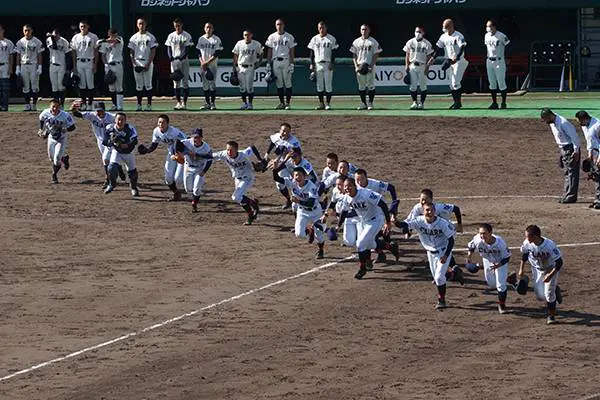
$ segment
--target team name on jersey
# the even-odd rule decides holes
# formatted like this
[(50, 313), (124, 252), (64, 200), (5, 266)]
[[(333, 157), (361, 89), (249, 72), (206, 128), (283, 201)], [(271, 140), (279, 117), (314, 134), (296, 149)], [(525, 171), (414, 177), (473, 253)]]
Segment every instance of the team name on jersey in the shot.
[(314, 46), (317, 48), (331, 48), (333, 47), (331, 42), (327, 41), (318, 41), (314, 43)]
[(501, 250), (495, 247), (491, 247), (482, 245), (480, 245), (478, 249), (477, 248), (478, 252), (490, 255), (501, 255)]
[(288, 46), (290, 42), (287, 38), (283, 37), (285, 38), (280, 38), (274, 41), (273, 44), (273, 45), (278, 46)]
[(251, 56), (253, 56), (256, 52), (256, 50), (254, 49), (243, 49), (240, 51), (240, 55)]
[(199, 50), (200, 49), (206, 50), (210, 49), (214, 50), (216, 47), (216, 43), (209, 43), (203, 42), (198, 45)]
[(231, 168), (236, 169), (245, 169), (248, 164), (248, 162), (244, 160), (245, 161), (234, 161), (227, 159), (226, 161)]
[(423, 227), (419, 227), (419, 232), (425, 235), (434, 236), (441, 236), (443, 235), (443, 231), (441, 229), (433, 228), (431, 229)]
[(357, 210), (363, 209), (367, 209), (368, 208), (368, 204), (365, 202), (352, 202), (350, 205), (351, 208)]

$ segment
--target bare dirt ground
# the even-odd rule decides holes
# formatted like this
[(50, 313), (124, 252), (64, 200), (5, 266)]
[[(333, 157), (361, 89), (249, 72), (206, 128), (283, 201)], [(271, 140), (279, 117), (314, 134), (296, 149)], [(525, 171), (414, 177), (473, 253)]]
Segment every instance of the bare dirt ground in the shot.
[[(362, 281), (353, 280), (356, 261), (343, 262), (117, 342), (0, 382), (0, 399), (386, 399), (580, 398), (600, 391), (597, 381), (600, 301), (597, 273), (600, 246), (562, 247), (566, 263), (559, 280), (565, 295), (557, 326), (547, 327), (543, 307), (531, 293), (524, 297), (509, 292), (510, 314), (497, 314), (494, 294), (484, 294), (483, 275), (469, 275), (466, 285), (449, 284), (447, 310), (434, 311), (435, 293), (422, 250), (415, 240), (401, 243), (404, 252), (400, 264), (379, 266)], [(232, 182), (225, 166), (217, 163), (207, 176), (207, 190), (198, 214), (191, 214), (189, 202), (167, 203), (169, 192), (162, 182), (164, 149), (138, 158), (142, 198), (134, 201), (123, 184), (110, 195), (102, 194), (99, 156), (88, 124), (80, 121), (70, 140), (71, 169), (60, 173), (61, 184), (52, 186), (44, 142), (36, 137), (37, 115), (5, 114), (0, 139), (2, 186), (0, 264), (0, 378), (32, 366), (104, 342), (350, 255), (351, 250), (328, 241), (325, 261), (313, 260), (313, 247), (292, 237), (293, 216), (273, 209), (282, 202), (268, 173), (259, 177), (253, 192), (267, 209), (254, 226), (244, 227), (242, 209), (230, 201)], [(522, 243), (524, 226), (536, 222), (557, 244), (597, 242), (600, 215), (586, 207), (593, 187), (582, 180), (582, 199), (576, 205), (558, 205), (562, 175), (555, 162), (558, 153), (548, 128), (535, 120), (336, 117), (289, 117), (309, 158), (320, 171), (330, 150), (367, 169), (372, 177), (392, 181), (399, 190), (401, 215), (409, 211), (422, 187), (430, 187), (441, 200), (448, 196), (463, 209), (466, 233), (457, 237), (457, 248), (464, 249), (480, 222), (490, 221), (512, 247)], [(172, 115), (172, 124), (187, 130), (202, 125), (206, 141), (219, 150), (228, 139), (237, 139), (242, 145), (257, 144), (264, 153), (267, 135), (278, 129), (281, 118), (217, 114)], [(130, 118), (147, 144), (157, 114), (131, 114)], [(520, 257), (515, 250), (511, 266), (516, 267)], [(465, 253), (455, 253), (461, 262)]]

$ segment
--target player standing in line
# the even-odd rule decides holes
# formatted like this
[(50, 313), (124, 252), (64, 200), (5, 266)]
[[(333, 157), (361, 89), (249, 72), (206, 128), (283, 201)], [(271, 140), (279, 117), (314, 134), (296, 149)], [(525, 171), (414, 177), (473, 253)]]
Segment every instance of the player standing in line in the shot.
[(28, 24), (23, 26), (23, 30), (24, 36), (16, 43), (15, 50), (17, 54), (16, 73), (18, 79), (22, 79), (23, 85), (22, 91), (24, 96), (25, 102), (24, 111), (36, 111), (39, 92), (39, 77), (42, 72), (42, 53), (44, 50), (42, 42), (37, 38), (33, 36), (33, 27)]
[(364, 23), (360, 28), (361, 36), (353, 41), (350, 51), (353, 55), (353, 61), (356, 73), (358, 84), (358, 89), (361, 103), (357, 110), (373, 110), (373, 103), (375, 96), (375, 74), (376, 62), (382, 49), (378, 42), (370, 36), (370, 26)]
[(295, 48), (297, 44), (293, 35), (285, 31), (285, 22), (281, 19), (277, 19), (275, 23), (276, 27), (276, 31), (268, 36), (265, 45), (268, 49), (267, 54), (267, 58), (268, 62), (267, 69), (275, 74), (276, 80), (277, 92), (279, 99), (279, 104), (274, 108), (289, 110), (292, 96), (292, 76), (294, 71), (295, 53)]
[(559, 200), (559, 203), (567, 204), (576, 202), (578, 197), (580, 158), (580, 141), (574, 125), (565, 118), (553, 112), (548, 108), (544, 108), (541, 112), (541, 117), (542, 121), (548, 124), (553, 134), (560, 151), (560, 162), (565, 176), (564, 181), (564, 192), (562, 196)]
[(508, 266), (510, 261), (511, 253), (503, 238), (493, 233), (492, 226), (486, 222), (480, 225), (478, 232), (468, 244), (468, 253), (466, 263), (471, 265), (473, 253), (477, 252), (481, 256), (483, 263), (485, 280), (489, 288), (496, 288), (498, 297), (498, 310), (500, 314), (504, 314), (506, 309)]
[(174, 82), (174, 92), (177, 102), (173, 109), (178, 110), (183, 110), (187, 109), (187, 100), (189, 96), (189, 54), (194, 45), (192, 36), (187, 32), (183, 30), (183, 21), (177, 17), (173, 22), (174, 31), (169, 34), (166, 40), (165, 44), (170, 62), (171, 72), (178, 70), (182, 72), (183, 78)]
[(207, 22), (204, 27), (205, 34), (199, 38), (196, 48), (199, 50), (199, 58), (201, 69), (201, 75), (205, 101), (204, 110), (216, 110), (216, 85), (218, 61), (220, 54), (223, 49), (222, 43), (220, 38), (214, 34), (214, 27), (211, 22)]
[(449, 109), (458, 109), (462, 108), (461, 95), (461, 82), (465, 71), (469, 63), (464, 56), (464, 50), (467, 45), (463, 35), (459, 32), (455, 30), (454, 23), (451, 19), (444, 20), (442, 29), (443, 33), (437, 41), (437, 48), (443, 49), (447, 62), (450, 62), (448, 69), (450, 77), (450, 86), (453, 102)]
[(0, 24), (0, 111), (8, 111), (10, 92), (10, 76), (12, 75), (14, 62), (13, 55), (15, 47), (12, 41), (4, 37), (4, 27)]
[(138, 182), (138, 172), (136, 166), (135, 154), (133, 152), (138, 142), (138, 135), (134, 126), (126, 122), (126, 114), (118, 111), (115, 115), (115, 123), (107, 126), (105, 132), (105, 138), (103, 144), (110, 149), (111, 153), (108, 168), (108, 172), (110, 181), (105, 191), (106, 195), (115, 189), (117, 182), (117, 178), (121, 164), (125, 162), (130, 183), (131, 193), (133, 197), (139, 197)]
[(74, 35), (71, 41), (71, 45), (74, 69), (80, 77), (79, 85), (81, 102), (81, 110), (85, 111), (88, 105), (91, 108), (94, 98), (94, 78), (97, 68), (97, 64), (99, 59), (97, 46), (98, 38), (95, 34), (89, 31), (89, 25), (87, 21), (83, 20), (79, 24), (80, 33)]
[(49, 51), (49, 73), (52, 90), (52, 97), (60, 102), (62, 108), (64, 108), (66, 86), (63, 85), (63, 81), (66, 71), (72, 69), (72, 56), (68, 53), (72, 52), (69, 42), (61, 36), (58, 29), (54, 29), (46, 38), (46, 46)]
[(176, 156), (176, 145), (177, 141), (181, 141), (187, 139), (187, 135), (177, 128), (170, 125), (170, 120), (167, 114), (162, 114), (158, 116), (157, 127), (153, 130), (151, 146), (147, 147), (142, 143), (138, 147), (139, 154), (143, 155), (151, 153), (155, 151), (160, 143), (166, 144), (168, 149), (165, 159), (164, 170), (165, 182), (173, 193), (172, 201), (180, 201), (182, 197), (177, 185), (179, 183), (181, 188), (183, 181), (183, 166), (176, 161), (172, 156)]
[(487, 49), (487, 55), (486, 66), (490, 91), (491, 91), (492, 103), (487, 109), (498, 109), (497, 96), (499, 89), (501, 96), (501, 100), (500, 109), (506, 109), (507, 88), (506, 81), (506, 69), (505, 48), (510, 42), (507, 36), (496, 29), (496, 23), (489, 19), (486, 23), (486, 33), (484, 39), (484, 43)]
[(136, 111), (142, 111), (142, 99), (145, 93), (147, 99), (147, 104), (144, 111), (152, 111), (152, 106), (153, 72), (154, 66), (153, 61), (156, 55), (156, 50), (158, 43), (154, 35), (147, 31), (147, 23), (145, 19), (139, 18), (136, 23), (138, 30), (129, 40), (128, 47), (130, 50), (130, 56), (132, 64), (134, 68), (134, 76), (136, 84), (136, 88), (137, 106)]
[(190, 138), (181, 141), (177, 141), (176, 146), (177, 156), (184, 155), (184, 187), (187, 193), (193, 194), (192, 207), (192, 212), (198, 212), (198, 205), (200, 197), (202, 193), (205, 182), (205, 175), (212, 164), (212, 159), (207, 159), (212, 153), (211, 147), (207, 143), (203, 141), (203, 132), (201, 128), (195, 128)]
[[(413, 103), (410, 107), (411, 110), (419, 109), (423, 109), (428, 92), (427, 79), (428, 66), (434, 61), (434, 51), (430, 42), (424, 38), (425, 31), (423, 27), (417, 26), (414, 33), (415, 37), (407, 41), (403, 49), (406, 54), (405, 58), (406, 72), (410, 77), (410, 82), (409, 89)], [(421, 92), (419, 101), (417, 97), (417, 89), (419, 88)]]
[[(586, 111), (582, 110), (576, 113), (575, 115), (579, 122), (585, 137), (587, 145), (588, 159), (591, 164), (596, 164), (600, 169), (600, 121), (596, 118), (590, 116)], [(595, 191), (595, 201), (588, 207), (596, 209), (600, 209), (600, 179), (595, 179), (596, 186)]]
[(114, 83), (108, 85), (112, 103), (111, 111), (122, 111), (124, 95), (123, 90), (123, 55), (124, 39), (120, 36), (118, 36), (118, 32), (116, 28), (110, 28), (108, 31), (108, 38), (98, 41), (98, 50), (101, 55), (104, 64), (105, 74), (111, 71), (115, 74), (115, 79)]
[(447, 274), (455, 241), (455, 235), (456, 231), (454, 225), (449, 221), (435, 215), (435, 208), (433, 204), (424, 204), (423, 209), (424, 215), (417, 216), (415, 219), (408, 219), (400, 222), (400, 226), (406, 234), (411, 228), (417, 231), (422, 245), (427, 252), (430, 270), (437, 288), (438, 294), (438, 301), (436, 305), (436, 309), (442, 309), (446, 307), (446, 290)]
[(322, 20), (317, 27), (319, 33), (312, 38), (307, 47), (310, 49), (310, 60), (311, 58), (310, 70), (316, 74), (316, 85), (319, 102), (318, 110), (331, 110), (330, 104), (333, 93), (333, 73), (335, 61), (335, 56), (333, 51), (339, 47), (336, 38), (327, 32), (327, 25)]
[(253, 40), (253, 33), (247, 29), (243, 31), (243, 39), (238, 41), (232, 50), (233, 56), (233, 66), (236, 70), (238, 74), (240, 91), (243, 103), (240, 110), (253, 110), (254, 86), (254, 71), (261, 63), (263, 55), (263, 48), (259, 41)]
[(75, 130), (75, 125), (70, 114), (60, 109), (60, 102), (54, 98), (50, 103), (50, 107), (42, 111), (39, 116), (40, 128), (37, 135), (47, 140), (47, 146), (48, 156), (53, 166), (52, 183), (57, 184), (58, 180), (57, 175), (63, 164), (67, 171), (69, 168), (69, 156), (65, 155), (67, 148), (67, 132), (71, 132)]
[(562, 296), (560, 288), (557, 283), (559, 272), (564, 263), (559, 249), (553, 241), (541, 235), (541, 231), (539, 227), (535, 225), (529, 225), (525, 231), (525, 239), (521, 247), (522, 257), (518, 274), (519, 280), (524, 274), (524, 270), (525, 262), (530, 262), (534, 291), (538, 300), (542, 301), (546, 300), (547, 312), (547, 324), (556, 324), (556, 304), (562, 304)]
[(279, 176), (276, 170), (273, 171), (273, 178), (278, 184), (283, 185), (291, 192), (291, 201), (297, 205), (296, 217), (294, 233), (296, 237), (304, 239), (308, 237), (309, 243), (312, 243), (316, 238), (317, 246), (316, 258), (321, 260), (324, 256), (324, 228), (320, 221), (323, 211), (319, 202), (319, 196), (317, 192), (317, 186), (307, 178), (306, 170), (299, 166), (293, 169), (293, 178), (283, 178)]

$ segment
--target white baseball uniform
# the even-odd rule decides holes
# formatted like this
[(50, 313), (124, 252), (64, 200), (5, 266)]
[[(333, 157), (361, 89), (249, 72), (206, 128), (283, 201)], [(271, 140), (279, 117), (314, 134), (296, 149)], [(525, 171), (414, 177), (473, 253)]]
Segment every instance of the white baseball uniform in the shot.
[[(112, 145), (110, 152), (109, 164), (118, 164), (125, 163), (128, 172), (136, 170), (136, 166), (135, 151), (125, 151)], [(123, 142), (128, 144), (133, 143), (137, 143), (138, 139), (138, 135), (137, 131), (133, 125), (126, 123), (124, 130), (119, 130), (115, 124), (111, 124), (106, 127), (106, 135), (114, 135), (123, 138)], [(133, 180), (130, 175), (130, 185), (133, 185)], [(128, 127), (129, 133), (127, 131), (126, 127)], [(135, 180), (137, 182), (137, 176)]]
[[(477, 252), (482, 258), (484, 269), (484, 275), (488, 287), (492, 288), (496, 288), (498, 292), (503, 292), (507, 290), (506, 283), (508, 272), (508, 260), (511, 256), (511, 252), (502, 237), (494, 234), (492, 236), (494, 240), (491, 244), (486, 243), (477, 233), (468, 244), (468, 248), (470, 252)], [(491, 269), (494, 264), (499, 264), (499, 268)]]
[[(290, 194), (300, 200), (297, 207), (295, 225), (295, 236), (299, 238), (307, 238), (306, 228), (308, 224), (313, 224), (319, 221), (323, 213), (319, 200), (318, 189), (316, 185), (309, 180), (306, 180), (304, 186), (299, 186), (297, 182), (290, 178), (284, 178), (284, 186), (288, 188)], [(315, 229), (315, 238), (317, 243), (324, 243), (324, 238), (323, 231), (319, 229)], [(312, 205), (302, 203), (307, 202), (312, 202)]]
[[(321, 180), (325, 185), (327, 189), (336, 184), (335, 183), (336, 179), (341, 175), (336, 171), (326, 166), (323, 170)], [(355, 165), (349, 162), (349, 168), (348, 175), (353, 176), (359, 168)]]
[(414, 92), (419, 88), (423, 91), (427, 91), (427, 80), (426, 69), (428, 60), (434, 52), (432, 44), (428, 40), (423, 38), (420, 40), (413, 38), (408, 40), (403, 49), (403, 51), (409, 55), (409, 66), (410, 82), (409, 91)]
[(484, 43), (487, 49), (487, 59), (486, 64), (489, 86), (491, 90), (496, 90), (498, 89), (502, 91), (507, 89), (506, 80), (506, 70), (505, 47), (511, 42), (506, 35), (499, 31), (497, 31), (493, 34), (487, 31), (484, 38)]
[[(158, 44), (154, 35), (148, 32), (141, 33), (137, 31), (129, 40), (128, 47), (133, 53), (134, 67), (138, 66), (145, 67), (150, 60), (152, 49), (156, 48)], [(152, 81), (154, 64), (153, 65), (153, 60), (143, 72), (134, 72), (134, 76), (136, 84), (136, 91), (140, 92), (144, 90), (149, 91), (153, 89)]]
[(241, 204), (243, 197), (252, 186), (254, 182), (255, 178), (253, 167), (250, 159), (253, 154), (253, 148), (249, 147), (239, 152), (235, 158), (228, 157), (226, 150), (214, 153), (213, 154), (213, 160), (222, 160), (226, 162), (230, 170), (235, 183), (235, 189), (231, 197), (233, 201)]
[(0, 110), (8, 110), (11, 83), (10, 82), (10, 74), (12, 71), (8, 70), (11, 66), (10, 61), (15, 48), (13, 42), (6, 38), (0, 40)]
[(183, 74), (183, 78), (179, 81), (174, 81), (174, 88), (178, 89), (178, 88), (182, 87), (186, 89), (189, 88), (189, 51), (193, 48), (194, 44), (192, 36), (188, 32), (184, 31), (180, 33), (174, 31), (169, 34), (164, 45), (170, 48), (173, 59), (170, 63), (171, 71), (180, 70)]
[(269, 35), (264, 45), (272, 49), (272, 57), (271, 59), (273, 71), (276, 77), (276, 84), (277, 88), (291, 88), (292, 84), (293, 64), (290, 63), (291, 51), (297, 44), (294, 36), (287, 32), (280, 34), (277, 31)]
[(52, 115), (50, 108), (49, 108), (42, 111), (39, 116), (39, 120), (43, 123), (43, 128), (48, 132), (47, 145), (48, 156), (50, 161), (56, 166), (60, 166), (62, 158), (65, 154), (68, 142), (67, 138), (68, 134), (67, 129), (75, 124), (70, 114), (62, 110), (56, 115)]
[(455, 31), (451, 34), (447, 33), (443, 33), (437, 41), (437, 47), (444, 49), (446, 58), (451, 59), (456, 59), (456, 62), (447, 70), (450, 75), (450, 86), (451, 90), (457, 90), (461, 88), (461, 82), (465, 71), (469, 63), (464, 56), (464, 50), (459, 60), (457, 57), (462, 47), (468, 45), (463, 36), (459, 31)]
[(103, 58), (105, 68), (105, 72), (109, 70), (114, 72), (116, 76), (116, 81), (112, 84), (108, 85), (110, 92), (117, 92), (119, 97), (116, 106), (121, 109), (123, 105), (122, 91), (123, 93), (123, 55), (124, 39), (119, 35), (114, 41), (107, 39), (103, 39), (98, 42), (98, 50)]
[(322, 92), (333, 93), (333, 88), (332, 84), (333, 80), (333, 67), (332, 63), (333, 57), (332, 51), (338, 48), (339, 46), (335, 37), (330, 34), (324, 36), (318, 35), (313, 36), (307, 47), (314, 52), (317, 92)]
[[(357, 236), (358, 232), (358, 223), (361, 221), (354, 210), (350, 210), (347, 215), (343, 222), (343, 243), (347, 246), (352, 247), (356, 245)], [(336, 186), (332, 191), (331, 198), (329, 208), (331, 208), (331, 204), (334, 204), (336, 214), (339, 215), (342, 213), (343, 203), (339, 201), (342, 199), (345, 194), (340, 191)]]
[(274, 145), (275, 151), (277, 158), (275, 158), (279, 161), (283, 160), (287, 154), (294, 148), (301, 148), (300, 142), (295, 136), (290, 134), (286, 140), (282, 138), (279, 132), (272, 134), (269, 138), (270, 142)]
[(98, 148), (102, 159), (103, 165), (109, 165), (110, 157), (111, 152), (110, 147), (105, 146), (103, 143), (105, 136), (107, 126), (115, 123), (115, 115), (107, 112), (104, 113), (104, 117), (101, 119), (95, 111), (85, 111), (81, 113), (83, 119), (90, 121), (92, 127), (92, 131), (96, 139)]
[(357, 233), (356, 246), (359, 252), (376, 248), (376, 237), (383, 227), (385, 223), (385, 216), (379, 204), (382, 196), (365, 188), (357, 188), (357, 194), (353, 197), (347, 194), (343, 195), (340, 201), (340, 211), (355, 211), (359, 221), (357, 225)]
[(358, 66), (365, 63), (369, 65), (370, 70), (367, 74), (363, 75), (357, 72), (356, 73), (358, 84), (359, 91), (368, 90), (375, 90), (375, 66), (374, 64), (375, 56), (382, 52), (382, 49), (378, 42), (372, 37), (364, 38), (361, 36), (353, 41), (350, 51), (356, 59)]
[(61, 37), (53, 41), (51, 37), (47, 37), (46, 42), (46, 46), (49, 52), (49, 74), (53, 93), (54, 92), (60, 92), (65, 90), (65, 87), (62, 82), (65, 74), (66, 66), (66, 55), (71, 56), (69, 53), (72, 51), (69, 43), (65, 38)]
[[(199, 38), (196, 48), (199, 50), (200, 55), (200, 59), (205, 61), (211, 58), (215, 53), (215, 52), (223, 50), (223, 46), (220, 38), (214, 34), (209, 37), (205, 34)], [(210, 81), (206, 79), (206, 70), (201, 70), (201, 74), (203, 89), (205, 91), (209, 90), (216, 91), (217, 70), (218, 64), (218, 56), (206, 68), (210, 69), (214, 77), (214, 80)]]
[(555, 266), (556, 261), (561, 257), (561, 252), (553, 241), (542, 236), (543, 242), (538, 246), (526, 240), (523, 243), (520, 250), (524, 254), (528, 254), (528, 261), (531, 266), (532, 274), (533, 286), (537, 299), (541, 301), (545, 301), (549, 303), (556, 301), (556, 290), (557, 282), (560, 271), (558, 271), (548, 283), (543, 282), (545, 275), (551, 271)]
[(71, 48), (75, 53), (77, 61), (76, 69), (80, 78), (79, 89), (94, 89), (94, 75), (93, 71), (95, 62), (95, 51), (98, 40), (98, 36), (93, 33), (89, 32), (85, 35), (79, 33), (73, 36), (71, 40)]
[(181, 141), (187, 139), (187, 135), (177, 128), (170, 125), (165, 132), (162, 132), (159, 127), (154, 128), (152, 136), (152, 143), (155, 144), (163, 143), (167, 145), (168, 150), (165, 159), (164, 170), (165, 181), (168, 186), (174, 183), (179, 184), (183, 183), (183, 165), (179, 164), (176, 160), (171, 159), (171, 156), (176, 154), (175, 146), (178, 139)]
[(181, 141), (185, 147), (184, 155), (185, 159), (184, 170), (184, 187), (187, 193), (191, 193), (195, 196), (201, 196), (205, 182), (204, 174), (210, 165), (211, 161), (205, 158), (197, 157), (198, 156), (205, 156), (211, 154), (212, 151), (210, 146), (205, 141), (198, 147), (194, 145), (194, 139), (190, 138)]
[(20, 65), (20, 70), (23, 82), (23, 93), (27, 93), (31, 92), (35, 93), (39, 93), (39, 78), (42, 66), (38, 64), (38, 55), (44, 51), (43, 45), (41, 41), (35, 37), (33, 37), (29, 40), (23, 37), (16, 43), (15, 50), (21, 56)]
[[(453, 204), (448, 203), (434, 202), (433, 204), (435, 211), (435, 215), (444, 219), (450, 220), (453, 214), (454, 206)], [(408, 220), (417, 218), (419, 216), (423, 215), (423, 206), (421, 203), (417, 203), (410, 211), (406, 218)]]
[(244, 40), (239, 40), (235, 45), (232, 51), (233, 54), (237, 55), (237, 67), (240, 91), (242, 93), (254, 93), (254, 71), (260, 58), (260, 56), (263, 52), (263, 48), (259, 41), (253, 40), (249, 43)]

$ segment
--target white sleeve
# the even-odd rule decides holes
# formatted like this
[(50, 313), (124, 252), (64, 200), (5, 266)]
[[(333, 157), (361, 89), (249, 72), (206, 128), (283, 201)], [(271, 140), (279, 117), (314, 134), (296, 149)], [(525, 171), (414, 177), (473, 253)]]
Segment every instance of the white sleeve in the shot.
[(221, 39), (217, 37), (218, 40), (217, 41), (215, 50), (223, 50), (223, 47)]
[(272, 39), (272, 35), (270, 35), (267, 39), (265, 43), (265, 47), (266, 46), (270, 48), (274, 47), (273, 46)]
[(165, 46), (170, 47), (172, 46), (172, 36), (173, 38), (172, 34), (169, 34), (164, 44)]
[(511, 256), (511, 252), (509, 248), (503, 239), (498, 238), (496, 239), (500, 241), (499, 245), (501, 253), (501, 259), (504, 259)]
[(479, 239), (479, 235), (475, 235), (472, 240), (468, 243), (467, 248), (468, 246), (469, 251), (473, 252), (476, 250), (478, 243)]
[(249, 157), (251, 157), (254, 153), (252, 149), (252, 147), (247, 147), (247, 148), (241, 151), (240, 152), (240, 153), (245, 155)]
[(150, 34), (151, 39), (150, 42), (150, 48), (153, 48), (158, 47), (158, 43), (154, 35)]
[(436, 44), (436, 46), (443, 49), (445, 46), (443, 40), (442, 42), (442, 37), (441, 35)]
[(128, 44), (128, 48), (135, 51), (136, 45), (134, 41), (134, 37), (133, 35), (130, 39)]
[(351, 46), (349, 51), (354, 54), (357, 54), (358, 52), (358, 50), (355, 44), (355, 42), (353, 42)]
[(409, 45), (410, 41), (408, 41), (405, 45), (402, 50), (406, 53), (409, 53), (410, 49), (409, 50)]
[(373, 39), (373, 41), (374, 41), (376, 45), (376, 49), (374, 53), (377, 54), (381, 53), (383, 50), (381, 46), (377, 41)]
[(409, 220), (416, 219), (418, 215), (419, 215), (417, 210), (418, 204), (414, 206), (413, 207), (409, 213), (406, 218), (406, 220)]
[(313, 50), (314, 50), (314, 47), (315, 37), (313, 36), (310, 41), (308, 45), (307, 46), (308, 49)]
[(223, 160), (226, 158), (227, 154), (226, 150), (221, 151), (212, 153), (213, 160), (214, 160), (218, 161)]
[(462, 47), (467, 45), (467, 43), (463, 35), (461, 34), (459, 34), (458, 39), (458, 43), (459, 47)]
[(237, 42), (234, 46), (234, 48), (232, 50), (232, 54), (234, 54), (238, 55), (239, 53), (239, 42)]

